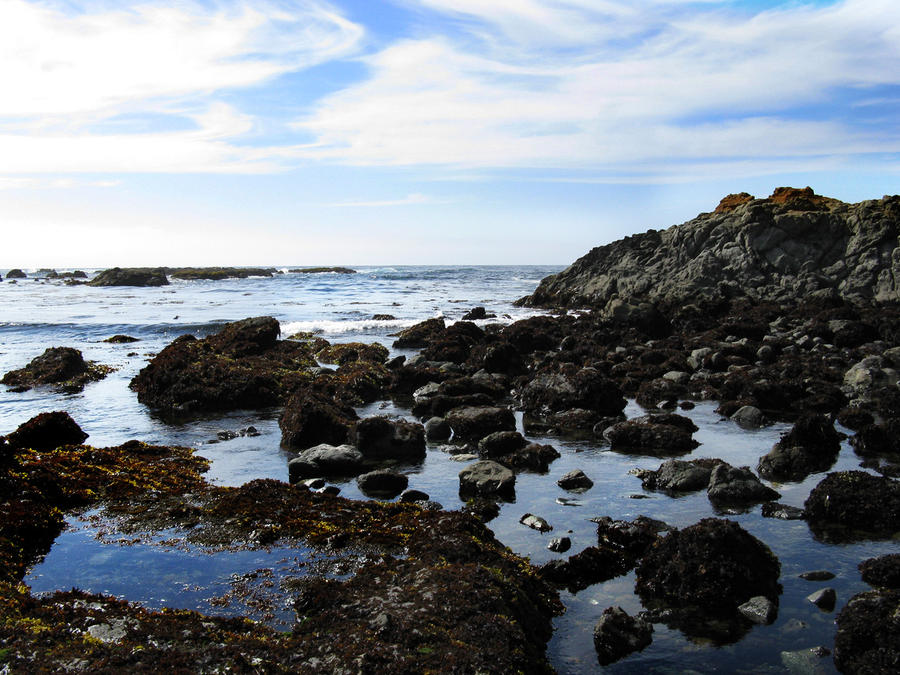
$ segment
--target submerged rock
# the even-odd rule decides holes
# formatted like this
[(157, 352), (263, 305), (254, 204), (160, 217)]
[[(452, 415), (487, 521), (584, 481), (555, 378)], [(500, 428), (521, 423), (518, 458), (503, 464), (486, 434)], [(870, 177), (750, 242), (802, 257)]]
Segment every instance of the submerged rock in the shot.
[(620, 607), (610, 607), (605, 609), (601, 617), (595, 626), (593, 634), (594, 644), (600, 665), (604, 666), (614, 662), (636, 651), (642, 650), (652, 642), (653, 627), (650, 623), (640, 618), (631, 617)]
[(764, 596), (755, 596), (739, 606), (738, 611), (745, 617), (753, 623), (765, 625), (771, 624), (777, 616), (777, 605), (768, 598)]

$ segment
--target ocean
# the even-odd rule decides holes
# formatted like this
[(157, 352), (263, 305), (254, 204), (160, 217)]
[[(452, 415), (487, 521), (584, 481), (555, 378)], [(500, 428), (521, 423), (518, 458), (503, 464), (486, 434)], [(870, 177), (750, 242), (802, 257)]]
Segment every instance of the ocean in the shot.
[[(134, 438), (155, 444), (192, 446), (212, 463), (208, 478), (219, 485), (238, 485), (255, 478), (287, 479), (287, 463), (293, 455), (279, 447), (278, 410), (240, 411), (175, 422), (161, 418), (139, 403), (127, 383), (155, 354), (181, 334), (209, 335), (227, 322), (267, 314), (279, 320), (283, 337), (299, 332), (314, 332), (335, 343), (352, 341), (379, 342), (391, 348), (391, 334), (435, 315), (453, 323), (476, 305), (497, 316), (478, 323), (509, 323), (541, 312), (512, 306), (513, 301), (533, 291), (540, 279), (561, 269), (553, 266), (421, 266), (413, 267), (360, 267), (357, 274), (278, 274), (272, 277), (205, 281), (176, 281), (161, 288), (96, 288), (34, 278), (0, 282), (0, 373), (22, 367), (52, 345), (79, 348), (87, 359), (115, 368), (109, 376), (72, 395), (39, 388), (19, 393), (0, 386), (0, 433), (8, 433), (41, 411), (66, 410), (89, 435), (88, 444), (110, 447)], [(834, 613), (822, 612), (805, 598), (821, 586), (798, 578), (803, 571), (825, 567), (838, 575), (829, 584), (837, 590), (839, 608), (854, 594), (866, 589), (855, 566), (864, 558), (898, 550), (896, 541), (833, 545), (816, 540), (804, 521), (778, 521), (762, 518), (758, 507), (744, 512), (717, 514), (702, 492), (678, 498), (643, 491), (632, 470), (658, 468), (658, 458), (615, 453), (598, 441), (539, 437), (531, 440), (554, 445), (562, 455), (545, 475), (523, 472), (518, 478), (515, 497), (489, 525), (502, 542), (537, 565), (561, 556), (546, 549), (550, 537), (569, 536), (573, 554), (596, 543), (596, 516), (630, 520), (642, 514), (681, 528), (713, 515), (726, 515), (768, 544), (781, 561), (783, 591), (778, 618), (772, 625), (755, 627), (736, 643), (719, 646), (656, 623), (651, 646), (607, 668), (611, 672), (788, 672), (798, 657), (791, 652), (834, 643)], [(242, 602), (235, 588), (261, 576), (277, 586), (316, 559), (316, 551), (299, 548), (254, 552), (208, 552), (177, 545), (178, 533), (166, 532), (135, 542), (118, 538), (94, 511), (70, 515), (67, 527), (44, 560), (33, 567), (25, 580), (36, 594), (74, 587), (121, 597), (152, 607), (189, 608), (212, 614), (245, 614), (286, 630), (292, 625), (292, 609), (277, 592), (264, 615), (257, 615), (259, 603)], [(549, 656), (559, 673), (589, 673), (598, 668), (592, 641), (593, 627), (605, 607), (619, 605), (632, 615), (642, 610), (632, 573), (575, 593), (561, 592), (567, 613), (556, 620)], [(699, 402), (688, 414), (701, 429), (694, 436), (701, 444), (690, 457), (718, 457), (736, 466), (754, 466), (789, 426), (775, 425), (751, 432), (717, 416), (714, 402)], [(462, 467), (441, 445), (430, 444), (425, 462), (404, 468), (412, 487), (424, 491), (447, 509), (460, 509), (457, 475)], [(784, 503), (800, 506), (823, 474), (815, 474), (800, 483), (776, 486)], [(596, 483), (592, 489), (577, 496), (556, 487), (557, 478), (578, 467)], [(394, 414), (412, 418), (410, 411), (383, 400), (360, 410), (361, 415)], [(525, 512), (543, 516), (555, 529), (544, 535), (519, 523)], [(845, 441), (835, 470), (858, 469), (858, 460)], [(364, 499), (353, 480), (336, 483), (345, 497)], [(259, 436), (219, 439), (253, 425)], [(120, 345), (103, 341), (119, 333), (139, 341)], [(817, 672), (835, 672), (830, 659), (820, 660)], [(625, 413), (634, 417), (643, 411), (631, 400)], [(391, 349), (391, 355), (415, 353)]]

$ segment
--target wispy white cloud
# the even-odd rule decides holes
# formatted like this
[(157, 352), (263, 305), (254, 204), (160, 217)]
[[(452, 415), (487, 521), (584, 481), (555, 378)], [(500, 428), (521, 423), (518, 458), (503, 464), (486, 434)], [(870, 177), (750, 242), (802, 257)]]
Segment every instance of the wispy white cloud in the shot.
[(830, 118), (827, 111), (866, 97), (874, 86), (900, 84), (900, 4), (887, 0), (847, 0), (826, 6), (796, 5), (754, 14), (715, 4), (660, 2), (627, 3), (616, 0), (505, 0), (491, 3), (472, 0), (418, 0), (421, 6), (453, 16), (466, 15), (470, 34), (465, 38), (436, 35), (400, 41), (365, 59), (370, 77), (326, 98), (296, 126), (317, 138), (316, 144), (296, 150), (301, 156), (362, 165), (453, 165), (461, 167), (550, 167), (634, 171), (653, 177), (675, 161), (709, 162), (709, 172), (725, 159), (766, 158), (773, 172), (806, 157), (813, 168), (824, 157), (900, 152), (900, 132), (895, 125), (869, 127), (839, 114)]
[(48, 189), (97, 188), (107, 188), (116, 187), (122, 183), (118, 180), (82, 180), (71, 178), (57, 178), (33, 177), (7, 176), (0, 175), (0, 190), (8, 190), (31, 189), (37, 190)]
[(442, 200), (420, 193), (412, 193), (403, 198), (383, 200), (357, 201), (352, 201), (334, 202), (322, 205), (329, 207), (392, 207), (403, 206), (443, 204), (450, 203), (446, 200)]
[[(107, 171), (259, 171), (268, 165), (258, 161), (260, 152), (232, 146), (228, 142), (253, 130), (253, 119), (215, 98), (223, 92), (265, 84), (280, 75), (353, 53), (358, 46), (364, 30), (323, 2), (311, 0), (251, 2), (106, 4), (86, 3), (74, 11), (71, 3), (4, 0), (0, 8), (0, 172)], [(153, 118), (149, 129), (109, 132), (110, 121), (130, 114)], [(189, 129), (173, 133), (173, 126)]]

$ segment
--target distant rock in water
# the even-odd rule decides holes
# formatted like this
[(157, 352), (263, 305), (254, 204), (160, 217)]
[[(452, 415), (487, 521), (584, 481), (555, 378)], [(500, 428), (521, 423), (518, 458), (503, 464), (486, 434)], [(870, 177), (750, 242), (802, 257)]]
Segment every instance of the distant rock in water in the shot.
[(688, 303), (716, 302), (742, 296), (761, 301), (789, 302), (797, 298), (841, 298), (854, 304), (900, 300), (900, 195), (850, 204), (817, 195), (810, 189), (778, 188), (768, 199), (756, 199), (745, 193), (725, 197), (713, 213), (704, 213), (683, 224), (661, 231), (651, 230), (594, 249), (560, 273), (545, 278), (532, 295), (518, 300), (519, 305), (553, 307), (608, 307), (610, 302), (649, 303), (665, 308)]
[(207, 267), (197, 268), (189, 267), (187, 268), (174, 268), (165, 270), (171, 277), (183, 280), (218, 280), (230, 278), (238, 278), (243, 279), (251, 276), (264, 277), (270, 277), (277, 272), (274, 268), (254, 268), (232, 267)]
[(88, 285), (101, 287), (112, 286), (125, 286), (154, 287), (168, 285), (169, 281), (163, 268), (121, 268), (118, 267), (102, 271), (95, 278), (88, 282)]
[(301, 268), (288, 270), (292, 273), (311, 274), (331, 273), (342, 274), (354, 274), (358, 272), (353, 269), (342, 267), (311, 267), (309, 268)]
[(21, 269), (16, 268), (9, 270), (6, 276), (7, 279), (23, 279), (28, 277)]

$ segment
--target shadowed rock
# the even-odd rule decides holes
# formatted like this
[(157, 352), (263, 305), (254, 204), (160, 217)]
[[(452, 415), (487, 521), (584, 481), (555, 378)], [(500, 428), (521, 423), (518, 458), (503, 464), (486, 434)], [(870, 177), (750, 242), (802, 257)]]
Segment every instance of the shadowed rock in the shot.
[(64, 445), (76, 445), (82, 443), (88, 436), (70, 416), (66, 411), (55, 411), (37, 415), (21, 425), (13, 432), (6, 437), (9, 449), (30, 448), (36, 450), (52, 450)]
[(642, 650), (652, 642), (653, 627), (650, 623), (642, 619), (629, 616), (621, 607), (608, 607), (602, 614), (593, 631), (593, 640), (599, 663), (604, 666), (614, 662), (636, 651)]
[(71, 392), (80, 391), (88, 382), (100, 380), (110, 372), (111, 368), (85, 361), (80, 351), (70, 347), (52, 347), (45, 350), (43, 354), (35, 358), (24, 368), (7, 372), (0, 382), (23, 391), (35, 386), (54, 385), (58, 388)]
[(102, 271), (93, 279), (89, 281), (86, 285), (99, 287), (110, 286), (124, 286), (155, 287), (168, 285), (169, 281), (163, 268), (121, 268), (117, 267)]

